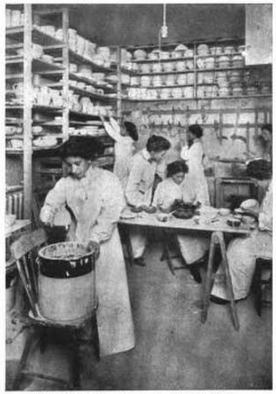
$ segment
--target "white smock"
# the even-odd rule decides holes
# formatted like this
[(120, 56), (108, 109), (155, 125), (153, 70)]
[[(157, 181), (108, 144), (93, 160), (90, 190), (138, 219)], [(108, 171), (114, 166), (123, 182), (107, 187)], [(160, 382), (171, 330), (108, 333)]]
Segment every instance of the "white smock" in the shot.
[(100, 243), (100, 256), (96, 263), (96, 289), (99, 302), (97, 313), (97, 321), (99, 337), (100, 352), (102, 356), (129, 350), (135, 346), (134, 332), (125, 265), (122, 248), (117, 228), (117, 223), (125, 206), (125, 202), (121, 185), (116, 176), (110, 172), (97, 168), (89, 167), (85, 177), (79, 180), (70, 176), (60, 179), (48, 194), (41, 212), (41, 221), (46, 222), (67, 205), (70, 209), (73, 218), (68, 239), (69, 240), (87, 243), (91, 240)]
[[(127, 186), (125, 190), (125, 193), (128, 204), (137, 207), (143, 205), (151, 206), (153, 187), (157, 166), (156, 162), (152, 161), (149, 153), (146, 148), (134, 155), (131, 161), (130, 170)], [(142, 228), (132, 226), (130, 233), (130, 239), (134, 258), (138, 258), (143, 255), (146, 245), (147, 238), (145, 229), (140, 229)]]
[(181, 157), (186, 163), (188, 165), (189, 171), (186, 175), (185, 179), (190, 188), (195, 192), (196, 196), (196, 200), (203, 205), (210, 205), (208, 186), (206, 178), (204, 172), (203, 160), (204, 154), (201, 141), (199, 139), (195, 139), (192, 144), (189, 148), (186, 146), (182, 148), (181, 153)]
[[(271, 183), (260, 209), (259, 220), (259, 227), (255, 230), (247, 237), (237, 238), (231, 241), (227, 249), (227, 256), (235, 300), (243, 299), (247, 297), (249, 293), (254, 272), (257, 258), (272, 258), (272, 228), (273, 224), (272, 213), (272, 183)], [(224, 268), (220, 266), (215, 278), (214, 286), (212, 290), (212, 294), (218, 297), (226, 300), (230, 299), (227, 289)]]
[(110, 123), (104, 122), (105, 129), (108, 134), (115, 142), (114, 148), (115, 158), (114, 168), (113, 172), (117, 175), (122, 185), (123, 189), (125, 189), (127, 184), (129, 173), (130, 164), (135, 150), (134, 143), (133, 139), (129, 136), (122, 136), (120, 133), (120, 128), (118, 124), (115, 119), (111, 118)]
[[(153, 205), (158, 208), (165, 209), (170, 209), (172, 205), (176, 199), (181, 200), (187, 203), (193, 203), (195, 200), (195, 194), (192, 189), (187, 188), (191, 185), (186, 183), (186, 179), (179, 185), (174, 182), (172, 178), (168, 178), (160, 183), (157, 188), (154, 197)], [(177, 237), (181, 253), (184, 259), (187, 264), (191, 264), (198, 261), (203, 258), (204, 255), (208, 249), (209, 245), (209, 238), (199, 234), (191, 236), (184, 234), (182, 235), (178, 234)]]

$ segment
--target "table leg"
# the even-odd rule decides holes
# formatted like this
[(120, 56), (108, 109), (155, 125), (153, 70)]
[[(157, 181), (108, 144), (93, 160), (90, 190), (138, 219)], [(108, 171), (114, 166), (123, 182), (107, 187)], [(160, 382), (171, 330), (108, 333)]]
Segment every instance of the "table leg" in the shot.
[(125, 244), (127, 251), (127, 257), (129, 261), (129, 264), (132, 265), (134, 264), (133, 250), (132, 249), (129, 232), (127, 227), (122, 225), (123, 226), (120, 226), (122, 236), (125, 242)]
[(224, 240), (224, 237), (222, 232), (217, 232), (216, 235), (219, 242), (220, 247), (222, 256), (222, 263), (224, 267), (226, 276), (226, 282), (230, 297), (230, 305), (233, 318), (233, 320), (234, 326), (236, 330), (239, 330), (239, 321), (237, 312), (236, 303), (234, 298), (234, 294), (233, 289), (231, 276), (226, 252), (226, 248)]
[(161, 261), (166, 260), (171, 273), (175, 276), (174, 267), (172, 263), (171, 256), (170, 258), (169, 248), (167, 242), (168, 238), (169, 240), (169, 235), (167, 231), (165, 230), (163, 230), (163, 235), (164, 249), (163, 253), (161, 257)]
[(214, 257), (216, 241), (216, 233), (212, 233), (211, 238), (210, 248), (208, 260), (207, 274), (206, 279), (204, 292), (203, 299), (203, 307), (201, 317), (201, 322), (204, 323), (206, 322), (207, 318), (209, 304), (209, 300), (211, 289), (212, 276), (213, 266)]

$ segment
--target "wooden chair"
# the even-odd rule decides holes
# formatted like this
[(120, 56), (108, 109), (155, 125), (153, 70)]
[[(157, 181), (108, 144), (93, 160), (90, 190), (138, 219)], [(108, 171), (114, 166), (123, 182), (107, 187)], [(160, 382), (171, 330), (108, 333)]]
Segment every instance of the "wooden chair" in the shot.
[[(256, 267), (253, 280), (253, 287), (255, 295), (255, 308), (257, 312), (257, 313), (260, 317), (262, 314), (262, 309), (264, 301), (263, 298), (263, 288), (264, 286), (269, 288), (272, 289), (272, 262), (272, 258), (266, 257), (267, 258), (263, 257), (261, 258), (257, 258), (256, 261)], [(269, 277), (265, 279), (262, 276), (263, 270), (267, 270), (271, 271), (271, 273)]]
[[(80, 389), (80, 361), (79, 346), (81, 342), (80, 333), (87, 323), (92, 323), (92, 327), (96, 327), (95, 309), (90, 317), (86, 317), (78, 323), (55, 323), (44, 318), (40, 315), (37, 303), (38, 299), (38, 294), (37, 277), (38, 269), (36, 263), (37, 253), (39, 248), (46, 244), (47, 238), (44, 229), (39, 229), (27, 234), (23, 235), (11, 245), (11, 253), (16, 262), (20, 278), (21, 278), (30, 306), (30, 310), (28, 316), (28, 322), (33, 332), (28, 337), (26, 341), (13, 386), (13, 390), (18, 390), (22, 377), (27, 375), (32, 377), (59, 383), (66, 389)], [(36, 343), (40, 344), (40, 352), (44, 353), (47, 341), (52, 338), (60, 338), (65, 341), (70, 347), (73, 355), (72, 372), (72, 382), (50, 376), (47, 376), (42, 373), (35, 373), (25, 371), (26, 364), (29, 356)], [(99, 361), (99, 349), (97, 333), (94, 329), (96, 341), (94, 343), (97, 358)]]

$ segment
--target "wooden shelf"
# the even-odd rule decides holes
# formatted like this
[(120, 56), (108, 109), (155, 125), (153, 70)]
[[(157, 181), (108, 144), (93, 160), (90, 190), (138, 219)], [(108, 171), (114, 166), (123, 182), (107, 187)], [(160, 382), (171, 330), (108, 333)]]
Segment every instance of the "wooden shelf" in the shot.
[(188, 101), (195, 100), (199, 101), (208, 100), (212, 100), (233, 99), (246, 99), (256, 97), (254, 98), (268, 97), (272, 97), (272, 94), (254, 94), (256, 95), (251, 95), (231, 96), (224, 96), (208, 97), (200, 98), (202, 97), (185, 98), (181, 98), (155, 99), (131, 99), (127, 98), (126, 101), (135, 102), (154, 102), (175, 101)]
[(36, 110), (48, 112), (60, 112), (65, 108), (61, 107), (57, 107), (44, 105), (33, 104), (32, 108), (34, 109), (32, 110)]
[(70, 60), (75, 61), (78, 63), (90, 65), (93, 71), (98, 72), (108, 72), (108, 73), (113, 71), (111, 68), (105, 67), (97, 64), (91, 60), (87, 58), (82, 56), (75, 52), (70, 49), (69, 50), (69, 56)]
[(69, 115), (72, 117), (78, 117), (86, 119), (99, 119), (100, 117), (99, 115), (87, 114), (88, 113), (79, 112), (71, 110), (69, 110)]
[[(64, 45), (63, 41), (58, 40), (54, 37), (51, 36), (45, 33), (40, 30), (35, 26), (33, 26), (32, 31), (32, 39), (34, 43), (44, 46), (55, 45)], [(12, 27), (6, 28), (6, 36), (13, 39), (17, 41), (23, 42), (24, 30), (24, 26), (18, 26), (16, 27)]]
[(23, 150), (21, 149), (16, 149), (6, 148), (6, 154), (9, 155), (23, 155)]

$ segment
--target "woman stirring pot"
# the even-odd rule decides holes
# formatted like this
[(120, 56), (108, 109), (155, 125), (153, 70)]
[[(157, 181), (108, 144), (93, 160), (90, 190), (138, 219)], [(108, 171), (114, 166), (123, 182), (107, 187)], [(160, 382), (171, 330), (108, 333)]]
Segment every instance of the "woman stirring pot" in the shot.
[(103, 145), (98, 141), (90, 137), (72, 137), (60, 147), (59, 153), (68, 168), (68, 175), (60, 179), (46, 197), (40, 216), (43, 223), (49, 225), (53, 224), (55, 216), (68, 206), (71, 217), (71, 223), (68, 235), (68, 240), (89, 244), (100, 252), (96, 265), (97, 294), (99, 302), (97, 313), (97, 322), (101, 356), (127, 351), (135, 346), (134, 332), (123, 253), (117, 227), (117, 223), (121, 213), (125, 206), (125, 202), (121, 185), (117, 177), (110, 172), (93, 166), (91, 161), (103, 151)]

